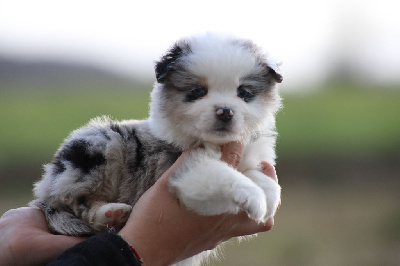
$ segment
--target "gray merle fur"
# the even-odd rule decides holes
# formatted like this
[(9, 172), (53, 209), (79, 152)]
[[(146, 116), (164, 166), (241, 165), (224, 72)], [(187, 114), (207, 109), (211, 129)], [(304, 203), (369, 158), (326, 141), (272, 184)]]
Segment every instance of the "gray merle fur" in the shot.
[[(30, 204), (40, 208), (45, 212), (47, 220), (53, 232), (68, 235), (90, 235), (97, 232), (87, 223), (83, 221), (88, 219), (87, 209), (98, 202), (119, 202), (134, 205), (141, 195), (168, 169), (181, 153), (181, 150), (174, 146), (156, 138), (150, 132), (147, 121), (131, 121), (121, 124), (103, 116), (103, 119), (95, 119), (85, 127), (74, 131), (57, 152), (53, 161), (45, 167), (45, 176), (50, 175), (55, 187), (58, 182), (65, 182), (65, 177), (60, 175), (69, 175), (67, 179), (70, 186), (57, 195), (43, 194)], [(80, 183), (77, 191), (73, 191), (77, 183)]]

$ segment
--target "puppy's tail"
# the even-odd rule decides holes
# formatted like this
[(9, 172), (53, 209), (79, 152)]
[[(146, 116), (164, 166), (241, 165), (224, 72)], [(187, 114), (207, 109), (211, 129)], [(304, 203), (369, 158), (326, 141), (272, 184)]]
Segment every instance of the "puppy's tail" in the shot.
[(99, 232), (94, 229), (88, 224), (74, 215), (64, 210), (59, 208), (53, 207), (45, 203), (38, 200), (33, 200), (35, 201), (30, 202), (30, 206), (37, 207), (41, 209), (44, 212), (49, 228), (52, 233), (73, 236), (90, 236)]

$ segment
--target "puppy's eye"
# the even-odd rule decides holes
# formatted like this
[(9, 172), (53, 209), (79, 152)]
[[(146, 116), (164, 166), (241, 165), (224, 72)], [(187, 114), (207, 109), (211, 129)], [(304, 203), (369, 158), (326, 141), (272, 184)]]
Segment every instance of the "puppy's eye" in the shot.
[(202, 97), (206, 95), (207, 93), (207, 89), (201, 86), (200, 86), (196, 88), (191, 91), (191, 93), (193, 96)]
[(198, 86), (193, 89), (187, 94), (186, 99), (189, 102), (191, 102), (196, 100), (207, 95), (208, 91), (205, 87), (201, 86)]
[(254, 98), (255, 96), (250, 89), (247, 88), (242, 85), (238, 87), (237, 92), (237, 96), (241, 98), (246, 102), (248, 102)]

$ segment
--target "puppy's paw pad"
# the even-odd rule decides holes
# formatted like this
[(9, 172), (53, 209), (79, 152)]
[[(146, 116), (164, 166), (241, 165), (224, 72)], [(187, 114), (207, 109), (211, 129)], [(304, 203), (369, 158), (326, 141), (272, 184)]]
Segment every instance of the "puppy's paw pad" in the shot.
[(242, 188), (237, 190), (235, 194), (234, 200), (237, 205), (242, 209), (248, 213), (249, 217), (258, 222), (264, 222), (267, 211), (267, 208), (265, 196), (262, 190), (258, 188)]
[(100, 224), (104, 226), (117, 226), (119, 227), (124, 225), (128, 219), (132, 208), (131, 206), (123, 203), (110, 203), (102, 206), (97, 210), (95, 224)]

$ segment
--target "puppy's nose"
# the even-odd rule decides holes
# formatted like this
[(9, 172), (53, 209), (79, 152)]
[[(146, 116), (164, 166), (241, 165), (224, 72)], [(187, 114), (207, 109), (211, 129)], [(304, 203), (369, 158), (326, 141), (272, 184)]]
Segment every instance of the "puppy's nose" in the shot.
[(218, 119), (224, 122), (230, 121), (233, 116), (234, 115), (232, 110), (230, 108), (224, 107), (222, 108), (217, 108), (216, 111), (216, 115)]

